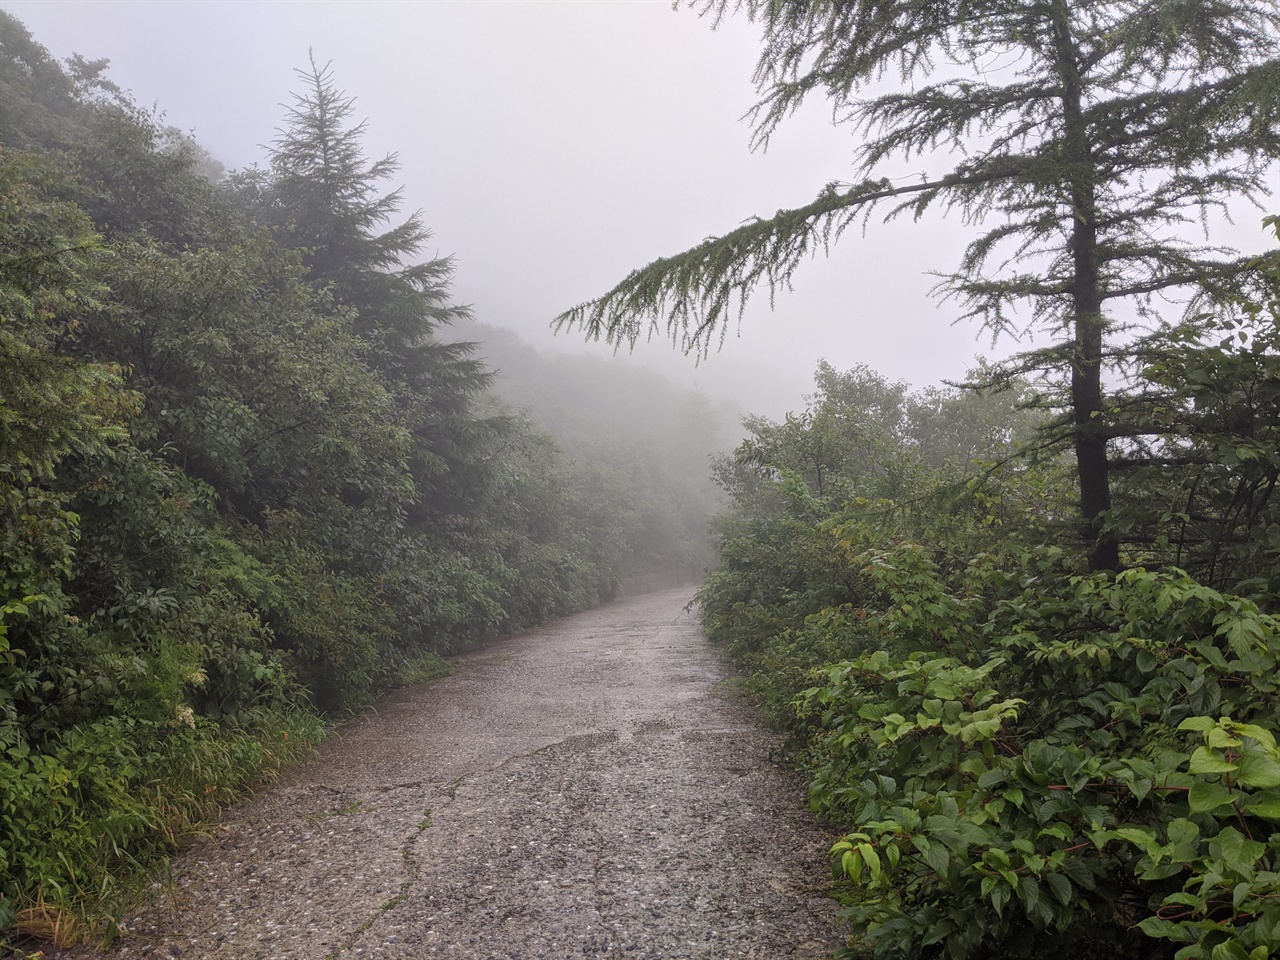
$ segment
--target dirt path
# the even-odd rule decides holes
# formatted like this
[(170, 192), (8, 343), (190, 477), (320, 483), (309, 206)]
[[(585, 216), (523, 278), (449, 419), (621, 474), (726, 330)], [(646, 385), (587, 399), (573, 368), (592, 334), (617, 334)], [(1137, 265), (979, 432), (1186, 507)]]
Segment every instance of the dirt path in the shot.
[(827, 839), (803, 812), (804, 784), (768, 762), (774, 742), (735, 699), (717, 687), (723, 668), (685, 607), (687, 589), (624, 600), (485, 648), (461, 659), (457, 674), (424, 688), (400, 692), (324, 748), (287, 782), (230, 811), (214, 836), (175, 862), (172, 909), (157, 909), (131, 923), (137, 934), (118, 954), (237, 960), (334, 957), (419, 958), (742, 958), (825, 957), (838, 946), (832, 904), (811, 888), (825, 873)]

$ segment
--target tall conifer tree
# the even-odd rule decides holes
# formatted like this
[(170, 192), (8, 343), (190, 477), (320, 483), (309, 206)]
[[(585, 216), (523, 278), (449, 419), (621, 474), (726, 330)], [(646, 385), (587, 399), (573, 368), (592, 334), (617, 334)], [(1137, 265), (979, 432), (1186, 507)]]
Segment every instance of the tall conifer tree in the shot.
[[(1209, 286), (1240, 268), (1232, 253), (1187, 239), (1205, 215), (1235, 199), (1266, 195), (1266, 174), (1280, 150), (1280, 7), (1272, 0), (1130, 0), (1126, 2), (943, 0), (820, 2), (813, 0), (746, 0), (745, 10), (764, 27), (764, 47), (756, 74), (755, 144), (765, 146), (781, 121), (814, 92), (825, 93), (836, 116), (858, 134), (856, 183), (829, 183), (811, 204), (763, 218), (636, 271), (606, 294), (563, 314), (559, 323), (582, 326), (589, 335), (632, 342), (647, 328), (662, 328), (688, 351), (705, 351), (754, 290), (787, 288), (799, 264), (875, 213), (920, 217), (933, 206), (956, 211), (981, 229), (940, 289), (995, 334), (1008, 329), (1020, 304), (1057, 343), (1029, 361), (1061, 372), (1079, 481), (1082, 530), (1092, 569), (1114, 569), (1119, 563), (1118, 541), (1105, 525), (1111, 506), (1108, 456), (1112, 440), (1125, 434), (1104, 394), (1104, 368), (1118, 347), (1123, 301), (1149, 312), (1153, 297)], [(876, 94), (871, 87), (890, 74), (901, 78), (900, 89)], [(738, 5), (712, 0), (704, 9), (720, 17)], [(903, 179), (902, 162), (923, 165), (921, 176)]]
[(443, 343), (437, 336), (440, 327), (469, 316), (469, 309), (453, 302), (449, 289), (454, 265), (448, 257), (415, 261), (431, 236), (419, 211), (394, 224), (403, 201), (402, 189), (382, 190), (400, 166), (394, 153), (371, 161), (364, 152), (365, 122), (355, 122), (355, 100), (336, 87), (329, 65), (320, 66), (312, 56), (308, 68), (296, 71), (304, 83), (271, 150), (271, 181), (266, 193), (279, 238), (288, 245), (303, 248), (314, 281), (328, 287), (339, 304), (352, 310), (356, 330), (368, 346), (367, 358), (385, 379), (415, 439), (415, 471), (428, 511), (446, 508), (442, 500), (458, 499), (459, 490), (447, 491), (446, 471), (466, 467), (474, 440), (494, 427), (471, 417), (470, 401), (491, 379), (469, 343)]

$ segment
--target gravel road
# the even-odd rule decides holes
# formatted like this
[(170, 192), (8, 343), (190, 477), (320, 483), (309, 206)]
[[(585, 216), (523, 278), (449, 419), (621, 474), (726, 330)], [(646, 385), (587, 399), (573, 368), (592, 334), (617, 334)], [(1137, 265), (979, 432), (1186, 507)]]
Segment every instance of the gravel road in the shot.
[(539, 630), (491, 643), (459, 659), (455, 675), (425, 687), (400, 691), (332, 740), (282, 784), (228, 811), (212, 836), (175, 860), (171, 893), (129, 924), (134, 933), (113, 955), (218, 960), (357, 957), (531, 960), (535, 958), (824, 958), (839, 946), (834, 905), (814, 887), (826, 874), (828, 838), (804, 811), (804, 783), (769, 761), (776, 742), (722, 683), (725, 669), (686, 608), (690, 589), (620, 600)]

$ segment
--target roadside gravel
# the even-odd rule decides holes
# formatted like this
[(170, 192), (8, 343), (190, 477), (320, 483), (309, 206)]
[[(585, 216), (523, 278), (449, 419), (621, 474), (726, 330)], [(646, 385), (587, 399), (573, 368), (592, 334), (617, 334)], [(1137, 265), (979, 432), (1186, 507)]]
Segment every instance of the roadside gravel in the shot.
[(454, 676), (389, 696), (375, 713), (349, 726), (280, 785), (228, 811), (211, 836), (175, 860), (171, 888), (129, 924), (133, 934), (112, 955), (195, 960), (317, 960), (336, 958), (522, 960), (597, 957), (718, 960), (826, 957), (840, 945), (834, 906), (818, 889), (830, 840), (806, 813), (803, 782), (769, 761), (777, 743), (724, 685), (721, 658), (701, 635), (684, 589), (618, 601), (521, 636), (495, 641), (459, 659)]

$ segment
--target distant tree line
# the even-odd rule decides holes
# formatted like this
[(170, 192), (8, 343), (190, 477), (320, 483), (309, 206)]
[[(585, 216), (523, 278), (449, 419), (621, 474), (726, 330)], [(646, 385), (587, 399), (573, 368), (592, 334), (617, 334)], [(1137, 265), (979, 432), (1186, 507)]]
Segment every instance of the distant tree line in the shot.
[(301, 87), (263, 166), (227, 176), (205, 150), (112, 86), (100, 61), (55, 62), (18, 21), (0, 12), (0, 940), (25, 933), (67, 943), (109, 937), (140, 876), (190, 828), (245, 786), (310, 748), (328, 717), (360, 709), (391, 684), (439, 675), (442, 655), (486, 635), (534, 625), (611, 597), (623, 577), (701, 563), (711, 490), (703, 477), (717, 430), (696, 396), (651, 383), (665, 445), (601, 424), (579, 436), (570, 425), (539, 426), (536, 403), (519, 412), (500, 399), (476, 345), (443, 335), (469, 314), (450, 297), (451, 261), (422, 256), (429, 234), (421, 215), (401, 216), (395, 157), (367, 158), (352, 101), (317, 62), (298, 72)]

